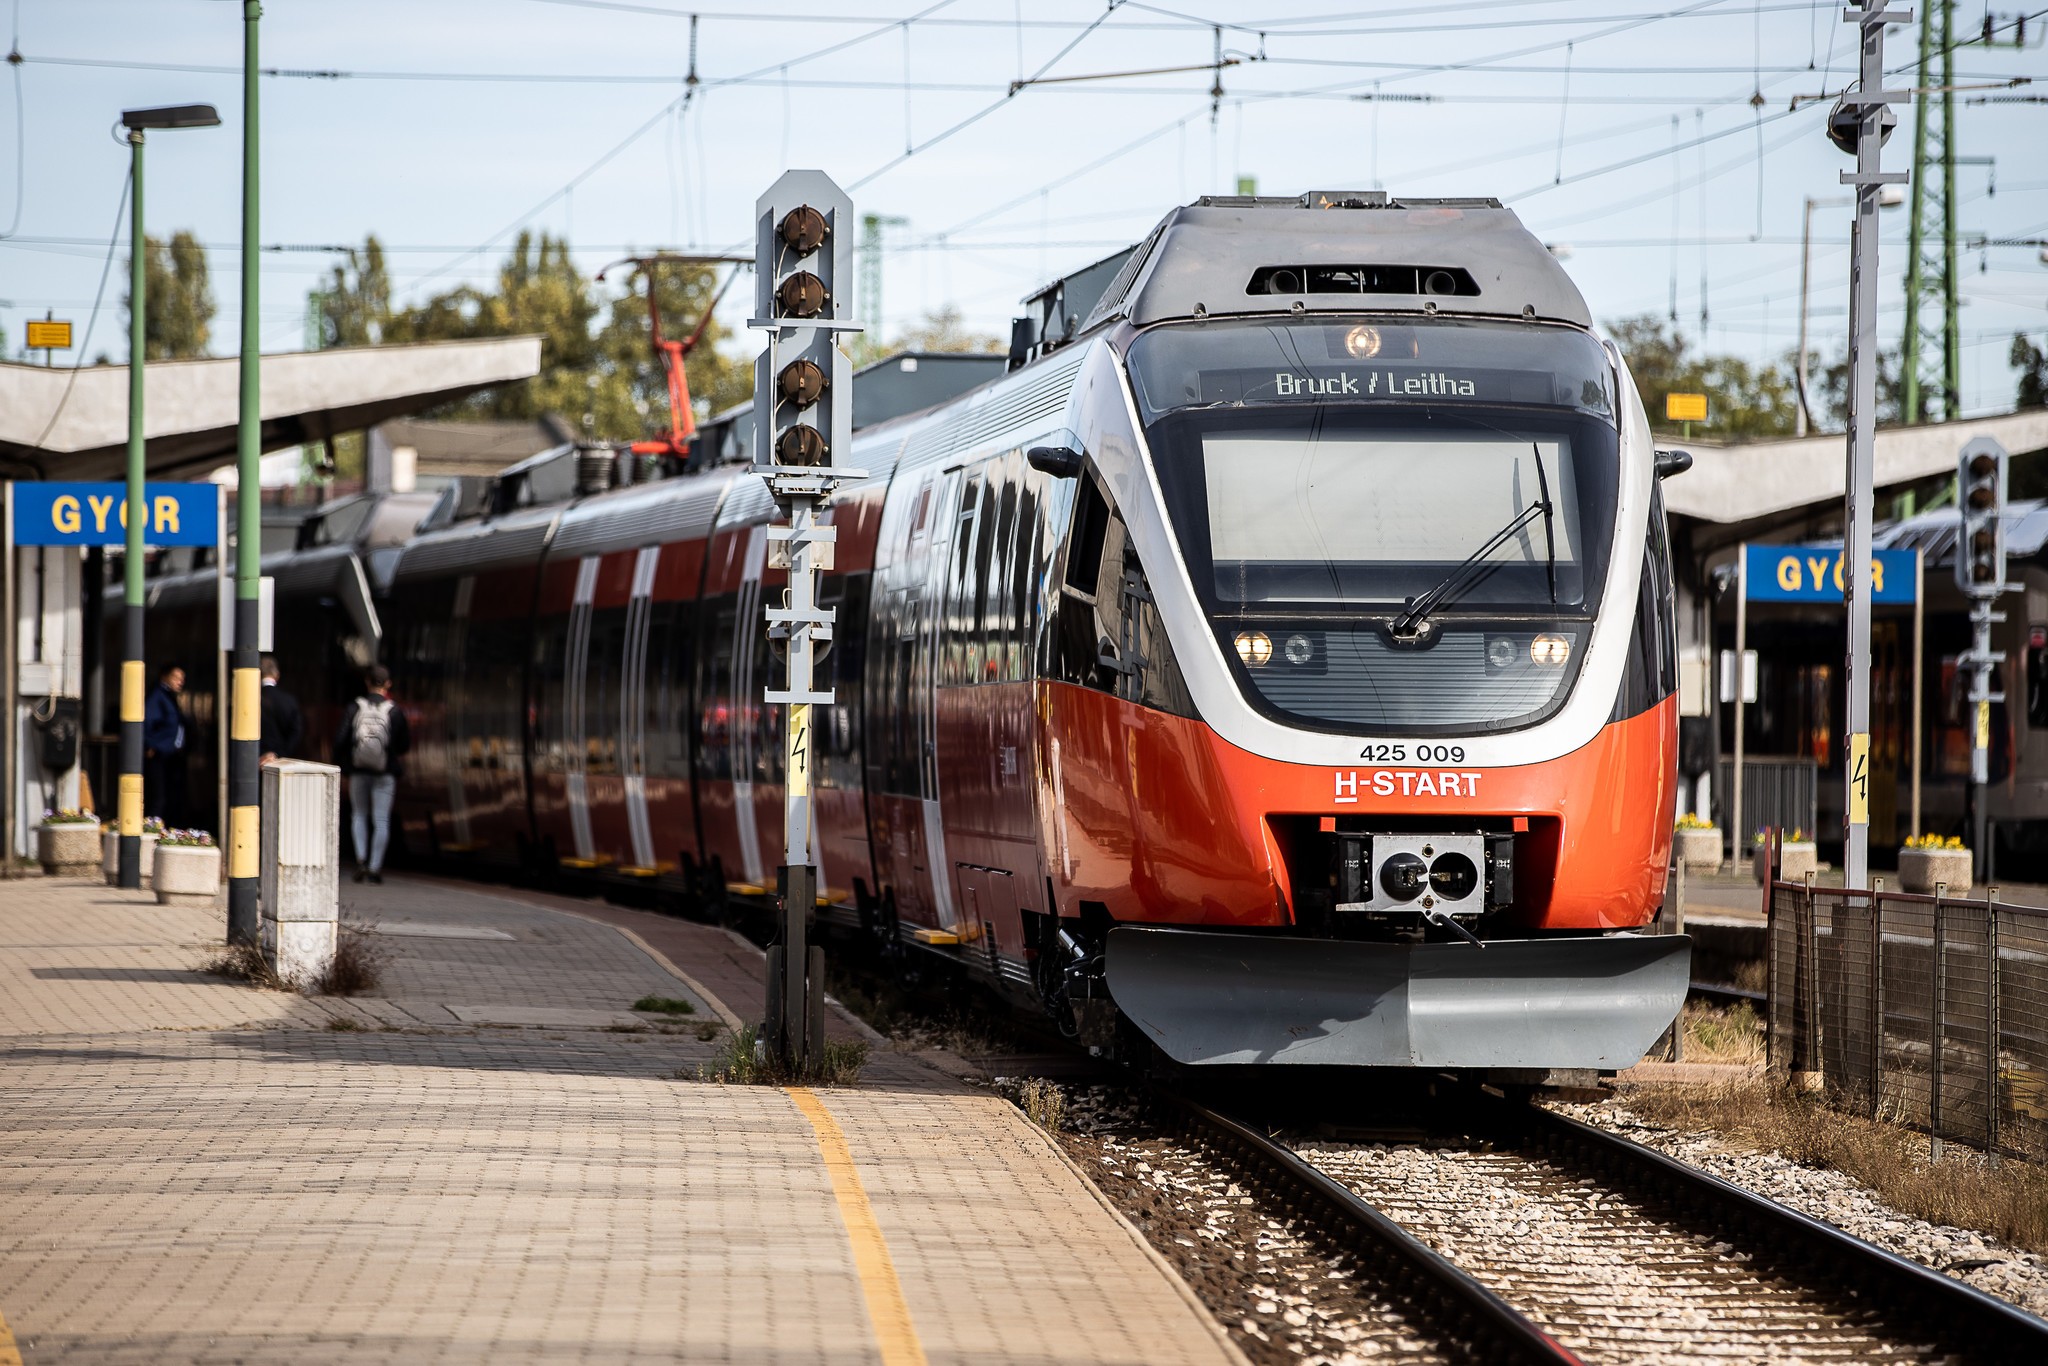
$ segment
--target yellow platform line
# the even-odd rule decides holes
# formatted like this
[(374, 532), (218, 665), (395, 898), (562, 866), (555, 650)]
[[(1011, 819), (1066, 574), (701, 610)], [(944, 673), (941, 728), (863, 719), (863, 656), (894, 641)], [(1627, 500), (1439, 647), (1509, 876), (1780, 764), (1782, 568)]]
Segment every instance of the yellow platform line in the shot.
[[(7, 1324), (4, 1314), (0, 1314), (0, 1366), (23, 1366), (23, 1361), (14, 1338)], [(917, 1360), (922, 1361), (921, 1353)]]
[(925, 1366), (926, 1361), (888, 1249), (860, 1179), (843, 1131), (819, 1098), (806, 1087), (787, 1087), (786, 1093), (813, 1128), (851, 1245), (855, 1265), (884, 1366)]

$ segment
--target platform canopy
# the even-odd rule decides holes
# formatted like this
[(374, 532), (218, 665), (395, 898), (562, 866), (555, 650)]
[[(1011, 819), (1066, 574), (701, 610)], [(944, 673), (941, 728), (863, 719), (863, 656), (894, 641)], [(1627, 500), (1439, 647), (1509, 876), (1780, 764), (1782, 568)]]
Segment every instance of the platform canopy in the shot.
[[(392, 418), (428, 411), (485, 389), (532, 378), (541, 366), (541, 338), (534, 336), (269, 354), (262, 359), (261, 442), (264, 451), (315, 442)], [(126, 467), (128, 367), (111, 365), (70, 370), (0, 363), (0, 467), (17, 466), (11, 473), (55, 479), (98, 480), (118, 477)], [(235, 458), (239, 404), (238, 358), (232, 357), (152, 362), (145, 369), (146, 466), (151, 478), (191, 475)]]
[[(1742, 523), (1844, 497), (1846, 470), (1846, 436), (1838, 433), (1800, 438), (1765, 440), (1725, 446), (1662, 435), (1658, 443), (1685, 447), (1695, 455), (1691, 470), (1666, 480), (1662, 491), (1669, 513), (1724, 525)], [(1977, 436), (1992, 436), (2014, 457), (2048, 449), (2048, 409), (2030, 409), (2010, 414), (1945, 423), (1879, 429), (1875, 434), (1875, 484), (1880, 489), (1953, 472), (1962, 446)]]

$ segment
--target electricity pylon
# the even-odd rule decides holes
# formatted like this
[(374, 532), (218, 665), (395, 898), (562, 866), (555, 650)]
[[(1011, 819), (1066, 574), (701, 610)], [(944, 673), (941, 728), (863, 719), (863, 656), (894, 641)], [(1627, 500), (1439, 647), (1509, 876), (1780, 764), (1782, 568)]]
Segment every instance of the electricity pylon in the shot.
[(1953, 80), (1953, 0), (1926, 0), (1923, 9), (1915, 106), (1906, 308), (1901, 360), (1902, 420), (1910, 424), (1932, 419), (1937, 395), (1942, 421), (1960, 417), (1960, 362)]

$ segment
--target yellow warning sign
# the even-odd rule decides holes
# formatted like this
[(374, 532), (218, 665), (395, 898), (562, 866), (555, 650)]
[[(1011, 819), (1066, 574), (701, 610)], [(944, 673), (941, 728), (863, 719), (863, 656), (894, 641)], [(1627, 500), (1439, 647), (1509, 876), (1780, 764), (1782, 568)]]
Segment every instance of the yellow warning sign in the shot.
[(71, 321), (31, 320), (26, 325), (26, 347), (33, 349), (69, 349), (73, 346)]
[(1868, 824), (1870, 734), (1865, 732), (1848, 735), (1848, 759), (1850, 778), (1848, 788), (1848, 821), (1851, 826)]
[(1668, 393), (1666, 397), (1666, 421), (1706, 421), (1708, 417), (1707, 395), (1699, 393)]

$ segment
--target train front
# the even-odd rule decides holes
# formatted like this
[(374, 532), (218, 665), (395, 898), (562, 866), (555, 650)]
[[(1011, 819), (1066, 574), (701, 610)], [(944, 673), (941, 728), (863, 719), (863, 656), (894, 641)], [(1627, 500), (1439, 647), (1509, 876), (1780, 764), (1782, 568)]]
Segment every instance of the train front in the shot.
[[(1669, 570), (1649, 427), (1619, 356), (1555, 300), (1584, 303), (1506, 210), (1452, 211), (1433, 234), (1412, 209), (1284, 215), (1320, 221), (1315, 242), (1235, 253), (1236, 306), (1146, 326), (1142, 296), (1117, 336), (1144, 479), (1119, 480), (1136, 543), (1206, 745), (1204, 792), (1140, 805), (1141, 845), (1162, 850), (1190, 840), (1245, 851), (1239, 905), (1214, 877), (1191, 924), (1186, 897), (1155, 902), (1106, 934), (1106, 985), (1123, 1014), (1179, 1062), (1464, 1068), (1519, 1081), (1632, 1065), (1672, 1020), (1687, 988), (1689, 940), (1646, 933), (1663, 895), (1674, 801), (1676, 709)], [(1410, 220), (1398, 265), (1358, 258), (1390, 219)]]

